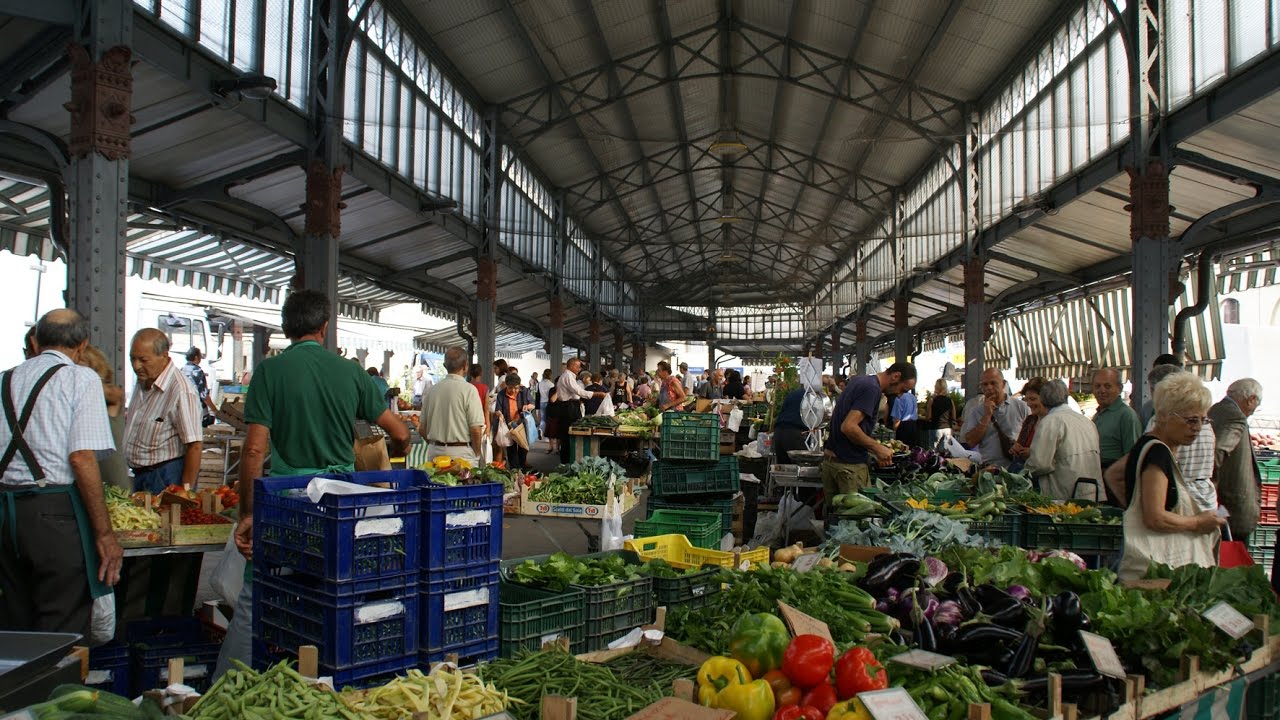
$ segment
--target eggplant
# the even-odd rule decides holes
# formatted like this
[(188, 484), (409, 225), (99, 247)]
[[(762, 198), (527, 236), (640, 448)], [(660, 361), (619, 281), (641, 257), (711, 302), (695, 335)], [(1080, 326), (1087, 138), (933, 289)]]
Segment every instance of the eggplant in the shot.
[(957, 632), (955, 640), (957, 644), (964, 646), (973, 645), (987, 645), (997, 643), (1008, 643), (1019, 642), (1024, 638), (1024, 633), (999, 625), (984, 623), (962, 626)]
[(1026, 676), (1032, 668), (1039, 641), (1039, 637), (1032, 633), (1026, 633), (1016, 649), (1012, 660), (1005, 670), (1005, 674), (1010, 677), (1021, 678)]
[(1078, 632), (1084, 628), (1086, 621), (1081, 605), (1079, 596), (1075, 592), (1065, 591), (1054, 598), (1053, 604), (1054, 608), (1052, 619), (1052, 635), (1055, 643), (1065, 647), (1075, 647), (1080, 642)]
[(1003, 626), (1015, 629), (1021, 629), (1025, 627), (1028, 619), (1026, 605), (1016, 598), (1010, 598), (1002, 604), (990, 604), (984, 605), (983, 612), (990, 617), (993, 622)]
[(955, 644), (955, 638), (959, 628), (956, 626), (943, 623), (938, 623), (934, 625), (934, 630), (938, 647), (942, 650), (951, 650)]
[(1020, 585), (1012, 585), (1005, 590), (1010, 595), (1024, 602), (1034, 602), (1030, 591), (1027, 587)]
[(967, 587), (967, 578), (963, 572), (953, 571), (948, 574), (943, 580), (941, 584), (942, 590), (948, 594), (954, 596), (960, 588)]
[[(1094, 670), (1067, 670), (1059, 673), (1062, 679), (1062, 687), (1064, 691), (1076, 692), (1089, 690), (1103, 683), (1105, 678)], [(1045, 694), (1048, 690), (1048, 679), (1047, 675), (1021, 681), (1017, 684), (1021, 692), (1029, 694)]]
[(904, 555), (890, 562), (884, 563), (874, 571), (868, 570), (867, 574), (859, 581), (858, 585), (865, 590), (876, 596), (882, 596), (891, 588), (902, 590), (913, 588), (917, 585), (921, 566), (921, 560), (909, 554)]
[(984, 612), (991, 612), (986, 608), (990, 604), (1005, 604), (1010, 600), (1015, 598), (1005, 591), (990, 584), (984, 584), (976, 587), (974, 591), (975, 596), (982, 607)]
[(933, 625), (928, 619), (921, 619), (916, 626), (915, 637), (916, 642), (919, 648), (926, 651), (936, 651), (938, 648), (937, 639)]
[(948, 600), (941, 603), (930, 619), (938, 626), (948, 625), (951, 626), (957, 626), (965, 619), (962, 608), (958, 602), (954, 600)]
[(955, 593), (956, 600), (959, 604), (966, 618), (972, 617), (981, 611), (981, 605), (978, 601), (975, 593), (971, 587), (960, 587)]
[(980, 672), (984, 683), (989, 687), (999, 687), (1004, 685), (1010, 681), (1008, 677), (994, 670), (988, 669), (982, 669)]

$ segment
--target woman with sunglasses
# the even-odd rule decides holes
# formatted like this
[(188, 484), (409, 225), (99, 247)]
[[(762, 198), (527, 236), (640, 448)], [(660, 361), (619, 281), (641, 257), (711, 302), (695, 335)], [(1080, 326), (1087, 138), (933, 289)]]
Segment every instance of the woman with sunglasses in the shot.
[(1160, 381), (1154, 389), (1155, 424), (1152, 431), (1140, 437), (1130, 452), (1125, 469), (1125, 487), (1128, 504), (1124, 517), (1124, 549), (1119, 572), (1121, 579), (1137, 579), (1145, 576), (1149, 565), (1156, 562), (1176, 567), (1191, 564), (1215, 566), (1214, 547), (1225, 519), (1212, 510), (1199, 511), (1190, 487), (1174, 458), (1174, 449), (1194, 441), (1208, 420), (1205, 416), (1212, 402), (1211, 394), (1196, 376), (1187, 372), (1176, 372)]

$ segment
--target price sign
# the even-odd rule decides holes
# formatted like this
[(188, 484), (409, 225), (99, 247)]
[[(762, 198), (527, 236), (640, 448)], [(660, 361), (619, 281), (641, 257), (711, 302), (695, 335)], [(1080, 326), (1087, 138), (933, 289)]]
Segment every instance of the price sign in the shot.
[(857, 696), (862, 702), (874, 720), (928, 720), (926, 716), (906, 690), (900, 687), (879, 691), (862, 693)]
[(889, 659), (893, 662), (929, 671), (936, 670), (958, 662), (954, 657), (922, 650), (912, 650)]
[(1143, 590), (1165, 590), (1169, 588), (1171, 584), (1171, 580), (1167, 579), (1137, 579), (1139, 580), (1122, 581), (1124, 587)]
[(805, 634), (817, 635), (826, 639), (834, 645), (834, 641), (830, 633), (828, 625), (824, 622), (812, 617), (781, 601), (777, 601), (783, 619), (791, 630), (794, 636)]
[(817, 566), (822, 557), (821, 553), (815, 552), (802, 555), (793, 562), (791, 569), (798, 573), (808, 572)]
[(1224, 601), (1217, 604), (1205, 611), (1202, 615), (1234, 639), (1240, 639), (1253, 630), (1255, 626), (1251, 620)]
[(1103, 675), (1120, 679), (1126, 678), (1127, 674), (1115, 651), (1113, 644), (1108, 638), (1082, 630), (1080, 634), (1086, 649), (1097, 672)]

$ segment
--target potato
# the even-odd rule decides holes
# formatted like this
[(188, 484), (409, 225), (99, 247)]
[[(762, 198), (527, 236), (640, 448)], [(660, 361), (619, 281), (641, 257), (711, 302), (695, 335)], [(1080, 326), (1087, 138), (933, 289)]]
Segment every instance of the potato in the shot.
[(789, 563), (781, 561), (775, 561), (771, 563), (771, 567), (775, 568), (784, 568), (789, 567)]
[(835, 566), (835, 562), (829, 558), (824, 557), (818, 561), (818, 566), (825, 568), (831, 568)]

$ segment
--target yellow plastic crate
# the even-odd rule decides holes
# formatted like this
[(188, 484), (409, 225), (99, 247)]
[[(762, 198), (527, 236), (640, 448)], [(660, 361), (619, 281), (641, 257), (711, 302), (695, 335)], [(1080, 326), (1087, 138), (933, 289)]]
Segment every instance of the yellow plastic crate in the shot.
[[(735, 553), (694, 547), (683, 534), (670, 534), (635, 539), (625, 542), (624, 547), (627, 551), (635, 552), (643, 562), (660, 558), (676, 568), (695, 568), (707, 565), (714, 565), (726, 568), (735, 568)], [(746, 561), (752, 564), (768, 564), (770, 556), (769, 547), (761, 547), (752, 550), (736, 554), (738, 563)]]

